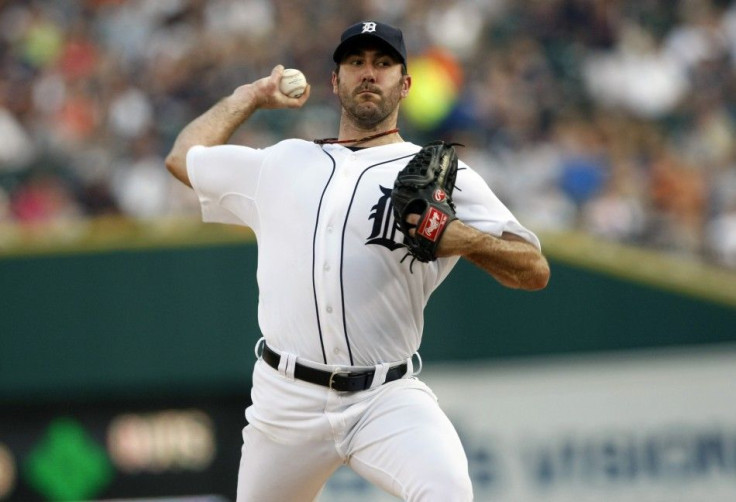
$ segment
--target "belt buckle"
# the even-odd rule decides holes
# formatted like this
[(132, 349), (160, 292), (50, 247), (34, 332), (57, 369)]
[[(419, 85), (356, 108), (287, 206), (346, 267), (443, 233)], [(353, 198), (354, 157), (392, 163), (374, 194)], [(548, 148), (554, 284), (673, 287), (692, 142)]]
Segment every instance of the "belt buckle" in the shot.
[(339, 367), (337, 367), (331, 372), (328, 384), (328, 388), (331, 390), (340, 391), (334, 388), (333, 387), (335, 375), (342, 375), (349, 376), (351, 372), (344, 370), (343, 370)]

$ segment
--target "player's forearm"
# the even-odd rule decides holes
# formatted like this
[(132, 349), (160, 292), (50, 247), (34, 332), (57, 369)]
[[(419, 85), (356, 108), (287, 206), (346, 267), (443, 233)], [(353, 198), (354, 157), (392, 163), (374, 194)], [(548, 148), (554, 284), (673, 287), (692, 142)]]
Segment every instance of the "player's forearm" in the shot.
[(461, 255), (487, 272), (506, 287), (528, 290), (536, 290), (543, 289), (548, 283), (550, 272), (548, 262), (535, 246), (512, 234), (505, 234), (502, 239), (479, 231), (456, 220), (452, 225), (452, 232), (449, 226), (442, 239), (441, 251), (443, 256), (456, 255)]
[(237, 99), (232, 95), (221, 100), (211, 108), (188, 124), (180, 133), (176, 139), (172, 148), (165, 161), (167, 168), (177, 179), (190, 186), (186, 166), (186, 154), (192, 146), (199, 145), (209, 146), (225, 144), (240, 125), (248, 119), (258, 107), (254, 96), (249, 99), (243, 99), (243, 89)]
[(191, 186), (186, 167), (186, 155), (191, 147), (197, 145), (212, 146), (226, 143), (238, 127), (244, 122), (258, 109), (301, 108), (310, 96), (310, 85), (306, 86), (303, 93), (298, 97), (290, 97), (282, 92), (279, 85), (284, 69), (283, 65), (276, 65), (269, 75), (252, 83), (240, 86), (229, 96), (219, 102), (184, 128), (176, 139), (171, 151), (166, 159), (166, 166), (172, 174), (184, 183)]

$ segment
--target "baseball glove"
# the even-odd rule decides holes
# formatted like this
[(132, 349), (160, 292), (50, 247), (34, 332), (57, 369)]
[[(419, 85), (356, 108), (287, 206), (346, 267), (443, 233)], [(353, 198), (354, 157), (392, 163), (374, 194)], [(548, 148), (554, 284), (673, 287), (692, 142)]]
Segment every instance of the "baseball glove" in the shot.
[[(436, 261), (436, 253), (441, 237), (449, 223), (455, 219), (455, 207), (451, 197), (454, 188), (458, 166), (458, 160), (454, 145), (439, 141), (435, 141), (424, 146), (397, 175), (391, 195), (394, 216), (404, 237), (404, 244), (412, 256), (422, 262)], [(409, 224), (406, 219), (409, 214), (417, 214), (421, 217), (416, 225)], [(409, 233), (413, 228), (415, 233)]]

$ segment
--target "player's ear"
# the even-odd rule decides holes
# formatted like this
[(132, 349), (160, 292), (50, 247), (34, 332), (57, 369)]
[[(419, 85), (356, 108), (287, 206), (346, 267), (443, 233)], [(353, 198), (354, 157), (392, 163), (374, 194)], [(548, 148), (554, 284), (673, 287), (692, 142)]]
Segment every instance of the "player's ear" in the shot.
[(408, 96), (409, 90), (411, 86), (411, 76), (407, 74), (403, 76), (403, 80), (402, 84), (401, 95), (402, 98), (406, 98)]
[(332, 73), (331, 82), (333, 90), (333, 93), (337, 95), (338, 94), (338, 90), (339, 78), (338, 74), (333, 69)]

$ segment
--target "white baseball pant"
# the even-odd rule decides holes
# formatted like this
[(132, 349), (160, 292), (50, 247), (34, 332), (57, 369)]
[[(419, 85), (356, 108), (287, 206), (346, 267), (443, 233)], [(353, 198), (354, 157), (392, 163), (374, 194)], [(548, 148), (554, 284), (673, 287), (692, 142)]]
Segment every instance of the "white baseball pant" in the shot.
[(324, 387), (293, 379), (286, 371), (277, 371), (259, 359), (253, 374), (252, 405), (245, 411), (249, 423), (244, 429), (237, 497), (237, 502), (286, 502), (313, 501), (329, 478), (342, 464), (346, 464), (361, 476), (389, 493), (410, 502), (469, 502), (473, 497), (466, 456), (454, 427), (439, 406), (436, 397), (424, 383), (411, 376), (357, 393), (336, 392)]

